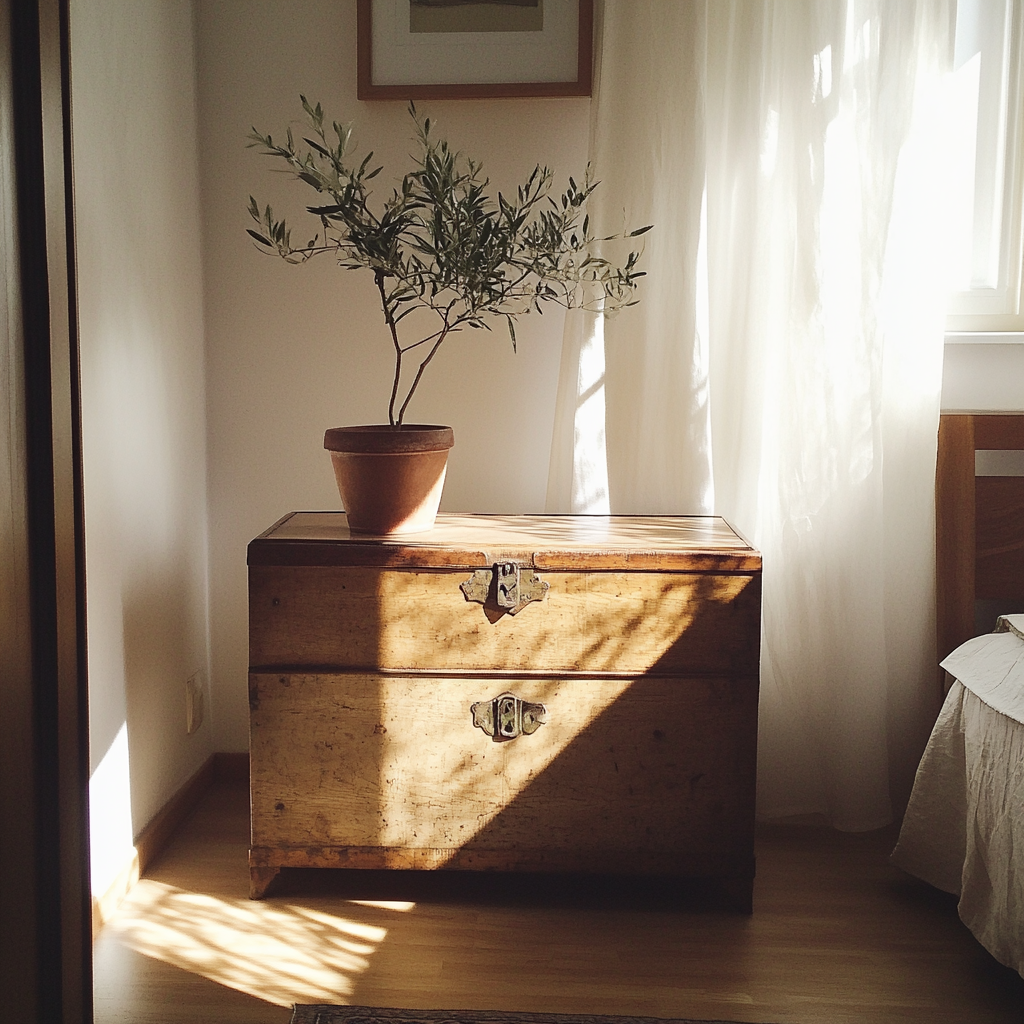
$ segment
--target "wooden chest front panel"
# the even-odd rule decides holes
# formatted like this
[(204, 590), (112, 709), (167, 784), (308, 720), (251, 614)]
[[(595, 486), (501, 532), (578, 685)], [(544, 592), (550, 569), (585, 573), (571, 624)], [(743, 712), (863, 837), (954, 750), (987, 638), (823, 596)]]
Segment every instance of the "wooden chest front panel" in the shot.
[(251, 566), (250, 573), (251, 666), (294, 666), (436, 671), (618, 672), (636, 674), (654, 669), (667, 674), (748, 674), (758, 672), (761, 575), (678, 572), (544, 572), (539, 575), (551, 586), (544, 599), (514, 615), (488, 616), (482, 606), (467, 600), (459, 585), (469, 577), (468, 570), (424, 571), (355, 567)]
[[(252, 674), (251, 679), (253, 792), (252, 809), (253, 847), (296, 852), (300, 864), (316, 849), (322, 862), (367, 867), (485, 867), (706, 874), (750, 872), (757, 680), (648, 677), (633, 679), (501, 679), (355, 674)], [(506, 691), (547, 706), (547, 721), (534, 734), (499, 743), (474, 726), (469, 705)]]

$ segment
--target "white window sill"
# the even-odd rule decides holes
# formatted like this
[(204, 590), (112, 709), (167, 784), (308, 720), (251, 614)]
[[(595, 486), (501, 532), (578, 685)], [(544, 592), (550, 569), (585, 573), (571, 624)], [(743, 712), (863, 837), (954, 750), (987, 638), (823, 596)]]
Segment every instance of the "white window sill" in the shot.
[(1024, 345), (1024, 332), (946, 332), (945, 337), (945, 345), (972, 345), (983, 344), (988, 345), (997, 344)]

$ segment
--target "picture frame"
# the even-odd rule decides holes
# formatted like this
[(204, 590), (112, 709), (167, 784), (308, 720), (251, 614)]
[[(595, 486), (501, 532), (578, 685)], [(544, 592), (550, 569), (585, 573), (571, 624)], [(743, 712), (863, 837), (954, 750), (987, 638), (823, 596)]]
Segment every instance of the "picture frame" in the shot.
[(445, 17), (459, 21), (463, 7), (495, 6), (497, 19), (503, 17), (500, 7), (521, 8), (535, 4), (487, 0), (478, 4), (433, 0), (357, 0), (358, 69), (357, 95), (360, 100), (401, 100), (549, 96), (590, 96), (592, 92), (594, 0), (541, 0), (543, 25), (530, 31), (461, 29), (454, 32), (415, 28), (412, 8), (446, 7)]

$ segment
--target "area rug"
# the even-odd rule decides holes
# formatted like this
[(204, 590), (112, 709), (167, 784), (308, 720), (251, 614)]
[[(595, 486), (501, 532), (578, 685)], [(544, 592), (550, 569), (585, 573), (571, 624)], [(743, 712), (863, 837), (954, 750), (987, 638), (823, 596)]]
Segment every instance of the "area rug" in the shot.
[(461, 1010), (410, 1010), (317, 1004), (294, 1006), (291, 1024), (733, 1024), (733, 1022), (700, 1020), (689, 1018), (660, 1018), (637, 1016), (616, 1016), (581, 1014), (555, 1014)]

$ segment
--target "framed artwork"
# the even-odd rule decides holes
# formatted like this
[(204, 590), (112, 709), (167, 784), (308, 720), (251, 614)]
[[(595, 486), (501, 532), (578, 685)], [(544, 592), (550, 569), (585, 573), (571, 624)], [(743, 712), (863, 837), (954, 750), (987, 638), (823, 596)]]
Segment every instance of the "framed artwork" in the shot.
[(593, 0), (358, 0), (358, 99), (422, 99), (539, 96), (590, 96), (592, 80)]

